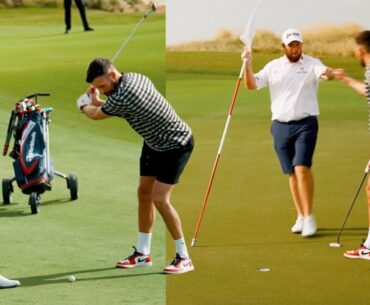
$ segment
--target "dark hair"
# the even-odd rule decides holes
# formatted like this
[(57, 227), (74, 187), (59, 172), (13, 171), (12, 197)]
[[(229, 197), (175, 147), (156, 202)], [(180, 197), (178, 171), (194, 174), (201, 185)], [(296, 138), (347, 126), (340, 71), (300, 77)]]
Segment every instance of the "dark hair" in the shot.
[(93, 82), (96, 78), (106, 74), (112, 66), (112, 64), (110, 60), (105, 58), (95, 58), (90, 64), (87, 71), (86, 78), (86, 82), (89, 83)]
[(357, 44), (362, 46), (365, 47), (366, 50), (369, 54), (370, 52), (370, 30), (366, 30), (361, 32), (356, 36), (355, 40)]

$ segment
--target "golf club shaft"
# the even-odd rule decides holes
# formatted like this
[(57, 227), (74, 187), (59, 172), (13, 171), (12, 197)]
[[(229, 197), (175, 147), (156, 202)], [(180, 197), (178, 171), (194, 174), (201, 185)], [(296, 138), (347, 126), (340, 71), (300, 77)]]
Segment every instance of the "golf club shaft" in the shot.
[(151, 6), (151, 7), (140, 20), (131, 32), (127, 37), (122, 44), (119, 49), (114, 56), (112, 60), (112, 63), (116, 62), (115, 61), (126, 46), (130, 40), (137, 30), (145, 20), (150, 13), (154, 11), (153, 8), (153, 6)]
[(369, 171), (370, 167), (370, 159), (365, 169), (365, 173), (362, 179), (359, 187), (354, 197), (351, 205), (348, 211), (342, 226), (339, 233), (337, 237), (337, 243), (340, 244), (340, 237), (342, 233), (348, 218), (355, 203), (359, 193), (361, 189)]
[(6, 140), (4, 145), (3, 152), (3, 156), (7, 156), (6, 155), (8, 151), (9, 145), (13, 131), (14, 126), (16, 118), (15, 112), (13, 111), (11, 111), (11, 114), (10, 119), (8, 124)]
[(223, 132), (220, 142), (218, 150), (211, 174), (210, 179), (208, 184), (203, 202), (201, 211), (196, 227), (193, 239), (192, 240), (192, 246), (195, 246), (196, 239), (199, 232), (200, 227), (204, 214), (208, 199), (212, 186), (216, 172), (219, 162), (223, 146), (226, 136), (235, 104), (236, 100), (238, 94), (246, 63), (246, 60), (244, 60), (234, 91), (228, 115)]

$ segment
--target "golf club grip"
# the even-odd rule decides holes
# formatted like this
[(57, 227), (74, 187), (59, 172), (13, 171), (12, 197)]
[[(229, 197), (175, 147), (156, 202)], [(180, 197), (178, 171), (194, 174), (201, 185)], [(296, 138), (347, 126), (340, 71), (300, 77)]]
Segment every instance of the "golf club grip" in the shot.
[(25, 97), (26, 98), (28, 99), (39, 96), (50, 96), (50, 93), (43, 92), (45, 93), (39, 92), (41, 93), (34, 93), (30, 95)]
[(9, 149), (9, 144), (4, 144), (3, 151), (3, 156), (6, 156), (7, 155), (8, 147)]

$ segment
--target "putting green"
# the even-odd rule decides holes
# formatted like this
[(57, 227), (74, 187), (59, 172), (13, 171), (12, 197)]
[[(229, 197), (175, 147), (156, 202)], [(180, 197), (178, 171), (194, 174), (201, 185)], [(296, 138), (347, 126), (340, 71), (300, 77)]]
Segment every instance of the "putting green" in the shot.
[[(51, 115), (50, 136), (51, 154), (56, 169), (65, 173), (76, 172), (79, 178), (80, 200), (73, 202), (68, 202), (69, 194), (64, 181), (56, 177), (53, 181), (53, 191), (43, 194), (40, 214), (31, 216), (27, 202), (28, 198), (16, 187), (13, 204), (8, 206), (0, 205), (1, 257), (0, 273), (11, 278), (20, 279), (22, 288), (1, 291), (0, 304), (35, 304), (39, 305), (76, 304), (165, 304), (165, 277), (159, 274), (166, 262), (164, 226), (159, 216), (156, 224), (153, 245), (154, 266), (150, 269), (132, 270), (114, 269), (115, 262), (132, 253), (137, 237), (136, 188), (138, 180), (138, 161), (142, 141), (121, 119), (112, 119), (102, 122), (92, 122), (78, 112), (75, 105), (76, 98), (86, 90), (85, 73), (88, 63), (97, 56), (112, 57), (125, 38), (141, 18), (142, 14), (118, 14), (88, 11), (88, 18), (95, 32), (83, 33), (77, 11), (73, 11), (73, 31), (64, 36), (63, 9), (18, 9), (14, 10), (0, 10), (1, 67), (0, 72), (0, 139), (4, 140), (10, 112), (17, 99), (34, 92), (51, 92), (51, 97), (39, 99), (40, 104), (45, 107), (53, 107), (55, 111)], [(152, 14), (141, 27), (116, 62), (117, 67), (125, 71), (135, 71), (148, 75), (163, 94), (165, 87), (164, 15)], [(11, 159), (3, 156), (0, 160), (1, 177), (13, 177)], [(68, 283), (67, 276), (76, 275), (76, 282)]]
[[(369, 263), (363, 260), (352, 261), (343, 257), (343, 251), (356, 247), (367, 234), (367, 214), (364, 191), (360, 195), (342, 236), (343, 248), (330, 248), (328, 244), (334, 241), (363, 175), (369, 156), (369, 135), (367, 129), (367, 103), (363, 98), (337, 82), (321, 82), (319, 93), (321, 114), (319, 138), (313, 166), (316, 185), (314, 208), (319, 228), (316, 238), (303, 239), (300, 235), (291, 235), (290, 230), (296, 217), (286, 178), (281, 173), (269, 132), (270, 115), (268, 90), (251, 91), (241, 88), (221, 157), (217, 173), (197, 240), (197, 246), (190, 251), (197, 271), (178, 277), (169, 277), (167, 284), (167, 304), (176, 305), (230, 304), (341, 305), (367, 302), (369, 296), (367, 278)], [(240, 66), (240, 55), (235, 53), (189, 53), (167, 53), (167, 75), (166, 90), (168, 98), (191, 125), (195, 135), (196, 147), (191, 160), (174, 195), (189, 244), (193, 234), (223, 129)], [(351, 67), (351, 75), (361, 78), (364, 72), (354, 59), (336, 58), (327, 63), (333, 66)], [(264, 55), (254, 54), (255, 67), (261, 67), (270, 59), (279, 55), (270, 54)], [(257, 268), (269, 268), (270, 272), (259, 272)]]

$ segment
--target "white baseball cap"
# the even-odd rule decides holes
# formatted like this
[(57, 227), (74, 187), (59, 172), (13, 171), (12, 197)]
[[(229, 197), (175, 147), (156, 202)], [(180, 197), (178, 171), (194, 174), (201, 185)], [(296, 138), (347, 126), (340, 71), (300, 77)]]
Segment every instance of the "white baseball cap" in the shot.
[(291, 28), (289, 29), (287, 29), (282, 35), (282, 44), (283, 42), (286, 46), (287, 45), (293, 41), (298, 41), (302, 43), (303, 43), (303, 38), (301, 32), (295, 29)]

